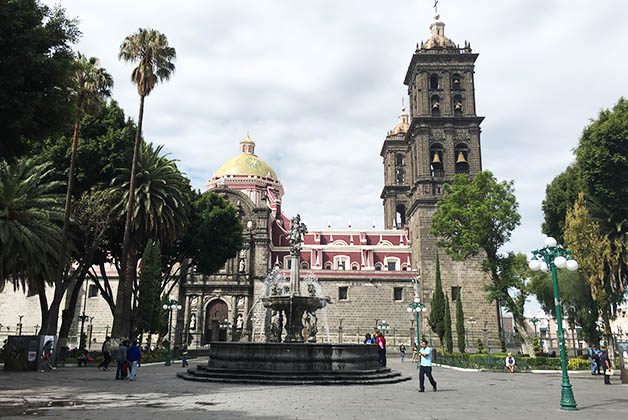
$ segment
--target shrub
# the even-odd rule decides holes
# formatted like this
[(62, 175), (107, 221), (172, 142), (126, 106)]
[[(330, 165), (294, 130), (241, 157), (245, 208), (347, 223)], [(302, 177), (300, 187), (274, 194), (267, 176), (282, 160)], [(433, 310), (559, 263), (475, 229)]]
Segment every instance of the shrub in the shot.
[(485, 352), (482, 340), (480, 339), (478, 339), (477, 342), (477, 353), (485, 353)]

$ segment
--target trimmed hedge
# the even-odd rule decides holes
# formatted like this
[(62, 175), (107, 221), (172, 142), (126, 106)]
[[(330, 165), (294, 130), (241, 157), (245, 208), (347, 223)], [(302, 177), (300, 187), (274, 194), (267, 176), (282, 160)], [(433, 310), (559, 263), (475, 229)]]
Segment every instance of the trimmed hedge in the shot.
[[(493, 370), (494, 371), (501, 371), (506, 369), (505, 363), (506, 353), (480, 354), (462, 354), (458, 353), (448, 354), (443, 354), (439, 353), (435, 361), (440, 364), (464, 368)], [(533, 358), (519, 355), (515, 355), (516, 365), (517, 370), (521, 371), (536, 370), (561, 370), (561, 365), (560, 358), (554, 357), (537, 357)], [(580, 358), (568, 359), (568, 369), (573, 370), (588, 370), (590, 365), (588, 360), (584, 360)]]

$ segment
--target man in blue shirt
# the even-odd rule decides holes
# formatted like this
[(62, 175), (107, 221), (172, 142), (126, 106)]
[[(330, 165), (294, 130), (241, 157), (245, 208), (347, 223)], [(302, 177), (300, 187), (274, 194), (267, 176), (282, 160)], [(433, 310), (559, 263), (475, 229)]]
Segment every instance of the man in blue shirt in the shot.
[(419, 392), (425, 392), (424, 383), (424, 378), (426, 374), (433, 388), (433, 391), (437, 391), (437, 384), (432, 375), (432, 349), (427, 346), (428, 342), (424, 337), (421, 342), (421, 348), (419, 351), (420, 358), (419, 379)]

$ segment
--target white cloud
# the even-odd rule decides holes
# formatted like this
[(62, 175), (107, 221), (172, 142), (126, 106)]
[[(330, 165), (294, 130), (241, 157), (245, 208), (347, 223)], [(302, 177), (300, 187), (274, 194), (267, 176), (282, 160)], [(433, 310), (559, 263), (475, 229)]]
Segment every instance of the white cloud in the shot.
[[(275, 169), (286, 190), (284, 209), (290, 214), (300, 212), (311, 227), (344, 226), (351, 220), (353, 227), (383, 226), (383, 208), (379, 197), (383, 182), (383, 170), (379, 153), (386, 131), (393, 127), (406, 89), (402, 82), (416, 42), (427, 39), (433, 14), (431, 2), (325, 1), (310, 2), (260, 1), (114, 1), (100, 3), (70, 0), (61, 2), (70, 16), (79, 16), (83, 37), (78, 48), (89, 56), (98, 56), (116, 80), (114, 95), (129, 116), (137, 118), (138, 98), (130, 79), (131, 66), (117, 60), (118, 49), (125, 36), (144, 26), (163, 31), (177, 50), (177, 70), (170, 81), (157, 87), (147, 100), (144, 127), (146, 139), (164, 145), (200, 189), (216, 168), (238, 152), (238, 142), (248, 131), (257, 143), (257, 153)], [(546, 186), (573, 158), (571, 153), (585, 124), (602, 108), (611, 106), (628, 91), (625, 46), (628, 40), (625, 6), (620, 0), (592, 4), (583, 0), (566, 2), (492, 1), (448, 1), (439, 8), (448, 36), (461, 45), (468, 39), (478, 56), (475, 78), (478, 115), (487, 116), (482, 126), (483, 165), (502, 179), (514, 179), (523, 220), (506, 249), (526, 252), (541, 245), (541, 204)]]

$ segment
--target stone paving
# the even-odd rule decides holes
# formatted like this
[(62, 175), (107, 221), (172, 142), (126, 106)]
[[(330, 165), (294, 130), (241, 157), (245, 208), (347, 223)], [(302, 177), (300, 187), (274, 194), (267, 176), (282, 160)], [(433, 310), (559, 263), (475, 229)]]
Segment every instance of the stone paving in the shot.
[[(391, 385), (357, 386), (256, 386), (189, 382), (174, 378), (179, 366), (165, 367), (159, 364), (139, 368), (137, 382), (114, 381), (115, 371), (102, 372), (94, 368), (59, 368), (56, 372), (42, 373), (31, 372), (21, 373), (0, 371), (0, 417), (9, 419), (31, 417), (70, 419), (174, 419), (178, 420), (195, 419), (379, 419), (557, 419), (574, 418), (626, 419), (628, 415), (628, 385), (619, 385), (619, 378), (614, 377), (612, 386), (604, 386), (602, 378), (582, 373), (572, 374), (571, 379), (580, 412), (563, 412), (558, 409), (560, 396), (560, 374), (513, 374), (486, 372), (464, 372), (446, 368), (433, 367), (439, 390), (435, 394), (428, 385), (426, 393), (417, 393), (417, 380)], [(393, 356), (388, 365), (416, 378), (416, 370), (410, 362), (402, 364)], [(201, 362), (192, 360), (191, 366)]]

